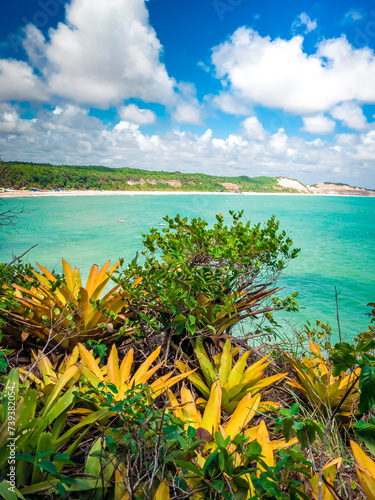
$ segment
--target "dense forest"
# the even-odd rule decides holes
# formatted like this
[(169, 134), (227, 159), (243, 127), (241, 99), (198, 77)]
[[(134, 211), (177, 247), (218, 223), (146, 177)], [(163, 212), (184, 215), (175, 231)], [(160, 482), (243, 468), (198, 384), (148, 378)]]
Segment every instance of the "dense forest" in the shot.
[(277, 184), (277, 178), (261, 176), (251, 178), (246, 176), (232, 177), (220, 177), (197, 173), (190, 173), (155, 171), (127, 168), (111, 168), (100, 166), (78, 166), (42, 164), (14, 162), (4, 162), (2, 167), (7, 167), (4, 171), (0, 184), (0, 188), (27, 189), (35, 188), (44, 190), (69, 189), (130, 190), (166, 190), (189, 191), (255, 191), (272, 192)]

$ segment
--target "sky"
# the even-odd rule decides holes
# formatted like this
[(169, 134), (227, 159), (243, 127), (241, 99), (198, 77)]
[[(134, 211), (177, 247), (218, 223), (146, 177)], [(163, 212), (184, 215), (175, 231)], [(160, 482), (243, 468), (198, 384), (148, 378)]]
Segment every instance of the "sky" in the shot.
[(370, 0), (312, 1), (237, 0), (8, 0), (0, 2), (0, 154), (3, 160), (78, 165), (99, 165), (185, 172), (202, 172), (213, 175), (287, 176), (309, 184), (320, 182), (340, 182), (375, 189), (375, 5)]

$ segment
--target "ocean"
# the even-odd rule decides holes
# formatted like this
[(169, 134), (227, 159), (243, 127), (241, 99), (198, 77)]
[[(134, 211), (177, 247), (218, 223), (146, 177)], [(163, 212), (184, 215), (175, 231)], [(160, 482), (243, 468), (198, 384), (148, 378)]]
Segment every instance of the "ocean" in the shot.
[[(86, 278), (92, 264), (102, 265), (109, 258), (114, 264), (120, 257), (129, 262), (142, 247), (142, 234), (157, 226), (165, 215), (173, 216), (178, 213), (182, 216), (201, 217), (213, 225), (217, 212), (229, 216), (228, 210), (244, 210), (244, 217), (254, 223), (265, 223), (273, 213), (280, 222), (280, 229), (286, 231), (293, 241), (301, 250), (297, 258), (291, 261), (279, 281), (279, 285), (285, 287), (282, 293), (299, 292), (298, 300), (301, 310), (297, 313), (277, 313), (282, 324), (303, 325), (308, 319), (313, 326), (318, 319), (332, 326), (333, 340), (339, 340), (336, 316), (335, 286), (338, 292), (340, 324), (343, 337), (350, 341), (359, 332), (365, 330), (369, 323), (367, 302), (375, 302), (374, 255), (375, 231), (375, 198), (341, 196), (265, 195), (223, 195), (205, 194), (171, 195), (126, 195), (79, 196), (39, 196), (1, 199), (7, 209), (17, 206), (24, 209), (15, 227), (0, 227), (0, 261), (9, 262), (14, 255), (19, 255), (35, 244), (39, 245), (24, 257), (31, 263), (38, 262), (50, 269), (62, 270), (61, 261), (62, 256), (73, 266), (77, 266)], [(120, 217), (126, 223), (117, 223)]]

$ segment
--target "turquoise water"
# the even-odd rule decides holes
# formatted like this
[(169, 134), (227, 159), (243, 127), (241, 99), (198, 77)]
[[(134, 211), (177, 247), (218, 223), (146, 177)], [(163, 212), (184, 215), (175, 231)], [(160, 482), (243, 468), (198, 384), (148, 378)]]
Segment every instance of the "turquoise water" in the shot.
[[(34, 244), (39, 245), (26, 256), (31, 263), (37, 261), (47, 267), (61, 271), (61, 258), (78, 267), (85, 277), (93, 263), (101, 265), (110, 258), (114, 262), (122, 256), (128, 262), (141, 248), (141, 234), (157, 224), (166, 215), (200, 216), (213, 224), (215, 214), (244, 209), (244, 216), (252, 222), (265, 222), (273, 213), (280, 222), (281, 229), (285, 229), (296, 245), (302, 249), (298, 257), (290, 263), (280, 282), (287, 292), (299, 291), (299, 305), (307, 308), (294, 315), (282, 313), (289, 321), (302, 323), (308, 319), (313, 323), (317, 319), (329, 322), (337, 336), (335, 296), (335, 285), (339, 292), (340, 320), (342, 332), (349, 339), (368, 326), (366, 303), (375, 301), (374, 259), (373, 254), (375, 238), (375, 198), (293, 196), (183, 195), (102, 195), (98, 196), (63, 196), (14, 198), (6, 200), (7, 207), (23, 206), (26, 211), (20, 216), (16, 229), (2, 228), (0, 234), (0, 261), (10, 261), (13, 255), (18, 255)], [(116, 223), (118, 218), (125, 219), (125, 224)]]

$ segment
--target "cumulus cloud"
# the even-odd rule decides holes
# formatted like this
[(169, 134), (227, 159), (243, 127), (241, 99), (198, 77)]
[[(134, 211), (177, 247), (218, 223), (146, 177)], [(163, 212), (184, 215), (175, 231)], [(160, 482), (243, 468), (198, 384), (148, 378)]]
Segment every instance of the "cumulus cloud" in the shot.
[(301, 27), (304, 27), (304, 33), (308, 33), (316, 29), (317, 27), (317, 22), (316, 20), (312, 21), (308, 15), (304, 12), (302, 12), (295, 20), (292, 25), (292, 31), (295, 32)]
[(202, 125), (201, 116), (200, 109), (196, 106), (185, 102), (180, 102), (182, 103), (177, 104), (176, 109), (172, 114), (172, 118), (179, 123), (184, 124)]
[(227, 92), (240, 98), (243, 105), (260, 104), (267, 107), (282, 109), (287, 112), (303, 116), (310, 114), (324, 113), (342, 102), (356, 100), (360, 103), (375, 102), (375, 54), (369, 47), (355, 49), (344, 36), (319, 42), (315, 53), (307, 54), (303, 49), (303, 37), (299, 35), (287, 40), (279, 38), (262, 37), (255, 30), (243, 27), (236, 30), (229, 40), (213, 48), (212, 61), (216, 70), (216, 77), (222, 79), (227, 87)]
[(308, 141), (300, 137), (289, 137), (282, 128), (273, 134), (265, 134), (255, 117), (247, 117), (239, 133), (230, 133), (224, 138), (216, 137), (210, 128), (202, 134), (194, 134), (188, 131), (169, 131), (164, 134), (143, 134), (137, 125), (122, 121), (112, 129), (105, 125), (98, 119), (89, 115), (88, 109), (73, 105), (60, 105), (61, 112), (56, 113), (52, 110), (41, 110), (36, 120), (21, 120), (16, 107), (8, 105), (0, 109), (0, 149), (5, 159), (46, 162), (80, 164), (103, 164), (109, 166), (125, 166), (155, 170), (175, 171), (178, 164), (180, 171), (201, 172), (218, 175), (255, 175), (285, 176), (297, 178), (304, 182), (311, 183), (329, 179), (374, 187), (370, 169), (374, 167), (375, 147), (375, 131), (359, 134), (339, 134), (332, 143), (320, 140)]
[(241, 124), (244, 128), (245, 132), (245, 136), (250, 139), (261, 141), (267, 139), (267, 134), (262, 125), (256, 116), (253, 116), (248, 118)]
[(139, 125), (147, 125), (152, 124), (156, 121), (156, 116), (154, 112), (148, 109), (141, 109), (137, 106), (133, 104), (129, 104), (131, 105), (121, 107), (118, 111), (120, 116), (122, 120), (127, 121)]
[(43, 101), (46, 97), (45, 88), (38, 78), (34, 73), (32, 68), (25, 62), (11, 59), (0, 59), (0, 101), (14, 100), (27, 101)]
[(196, 96), (196, 89), (194, 85), (186, 82), (182, 82), (178, 84), (178, 88), (179, 94), (177, 98), (177, 102), (175, 110), (172, 113), (172, 117), (176, 122), (184, 124), (202, 125), (201, 106)]
[(212, 102), (214, 106), (220, 109), (224, 112), (228, 114), (239, 115), (248, 115), (251, 110), (251, 106), (245, 104), (241, 96), (237, 96), (229, 92), (221, 92), (212, 98)]
[(346, 102), (332, 109), (331, 115), (336, 119), (340, 120), (343, 124), (349, 128), (357, 130), (361, 130), (366, 128), (368, 124), (367, 120), (363, 113), (362, 108), (357, 104), (353, 102)]
[(315, 134), (323, 134), (321, 135), (329, 134), (333, 132), (335, 128), (335, 121), (330, 119), (322, 114), (318, 114), (318, 115), (303, 117), (303, 123), (304, 125), (302, 129), (310, 133)]
[(66, 7), (66, 19), (64, 23), (59, 23), (56, 29), (50, 29), (48, 42), (36, 27), (31, 25), (27, 27), (24, 45), (31, 61), (42, 71), (52, 94), (81, 103), (101, 107), (107, 107), (129, 97), (138, 97), (147, 102), (171, 103), (174, 99), (174, 80), (168, 76), (165, 66), (160, 60), (162, 47), (154, 30), (149, 23), (148, 12), (145, 5), (145, 0), (106, 0), (72, 0)]
[(2, 103), (0, 106), (0, 134), (21, 134), (30, 131), (34, 123), (36, 123), (36, 119), (29, 120), (21, 119), (16, 109), (8, 104)]

